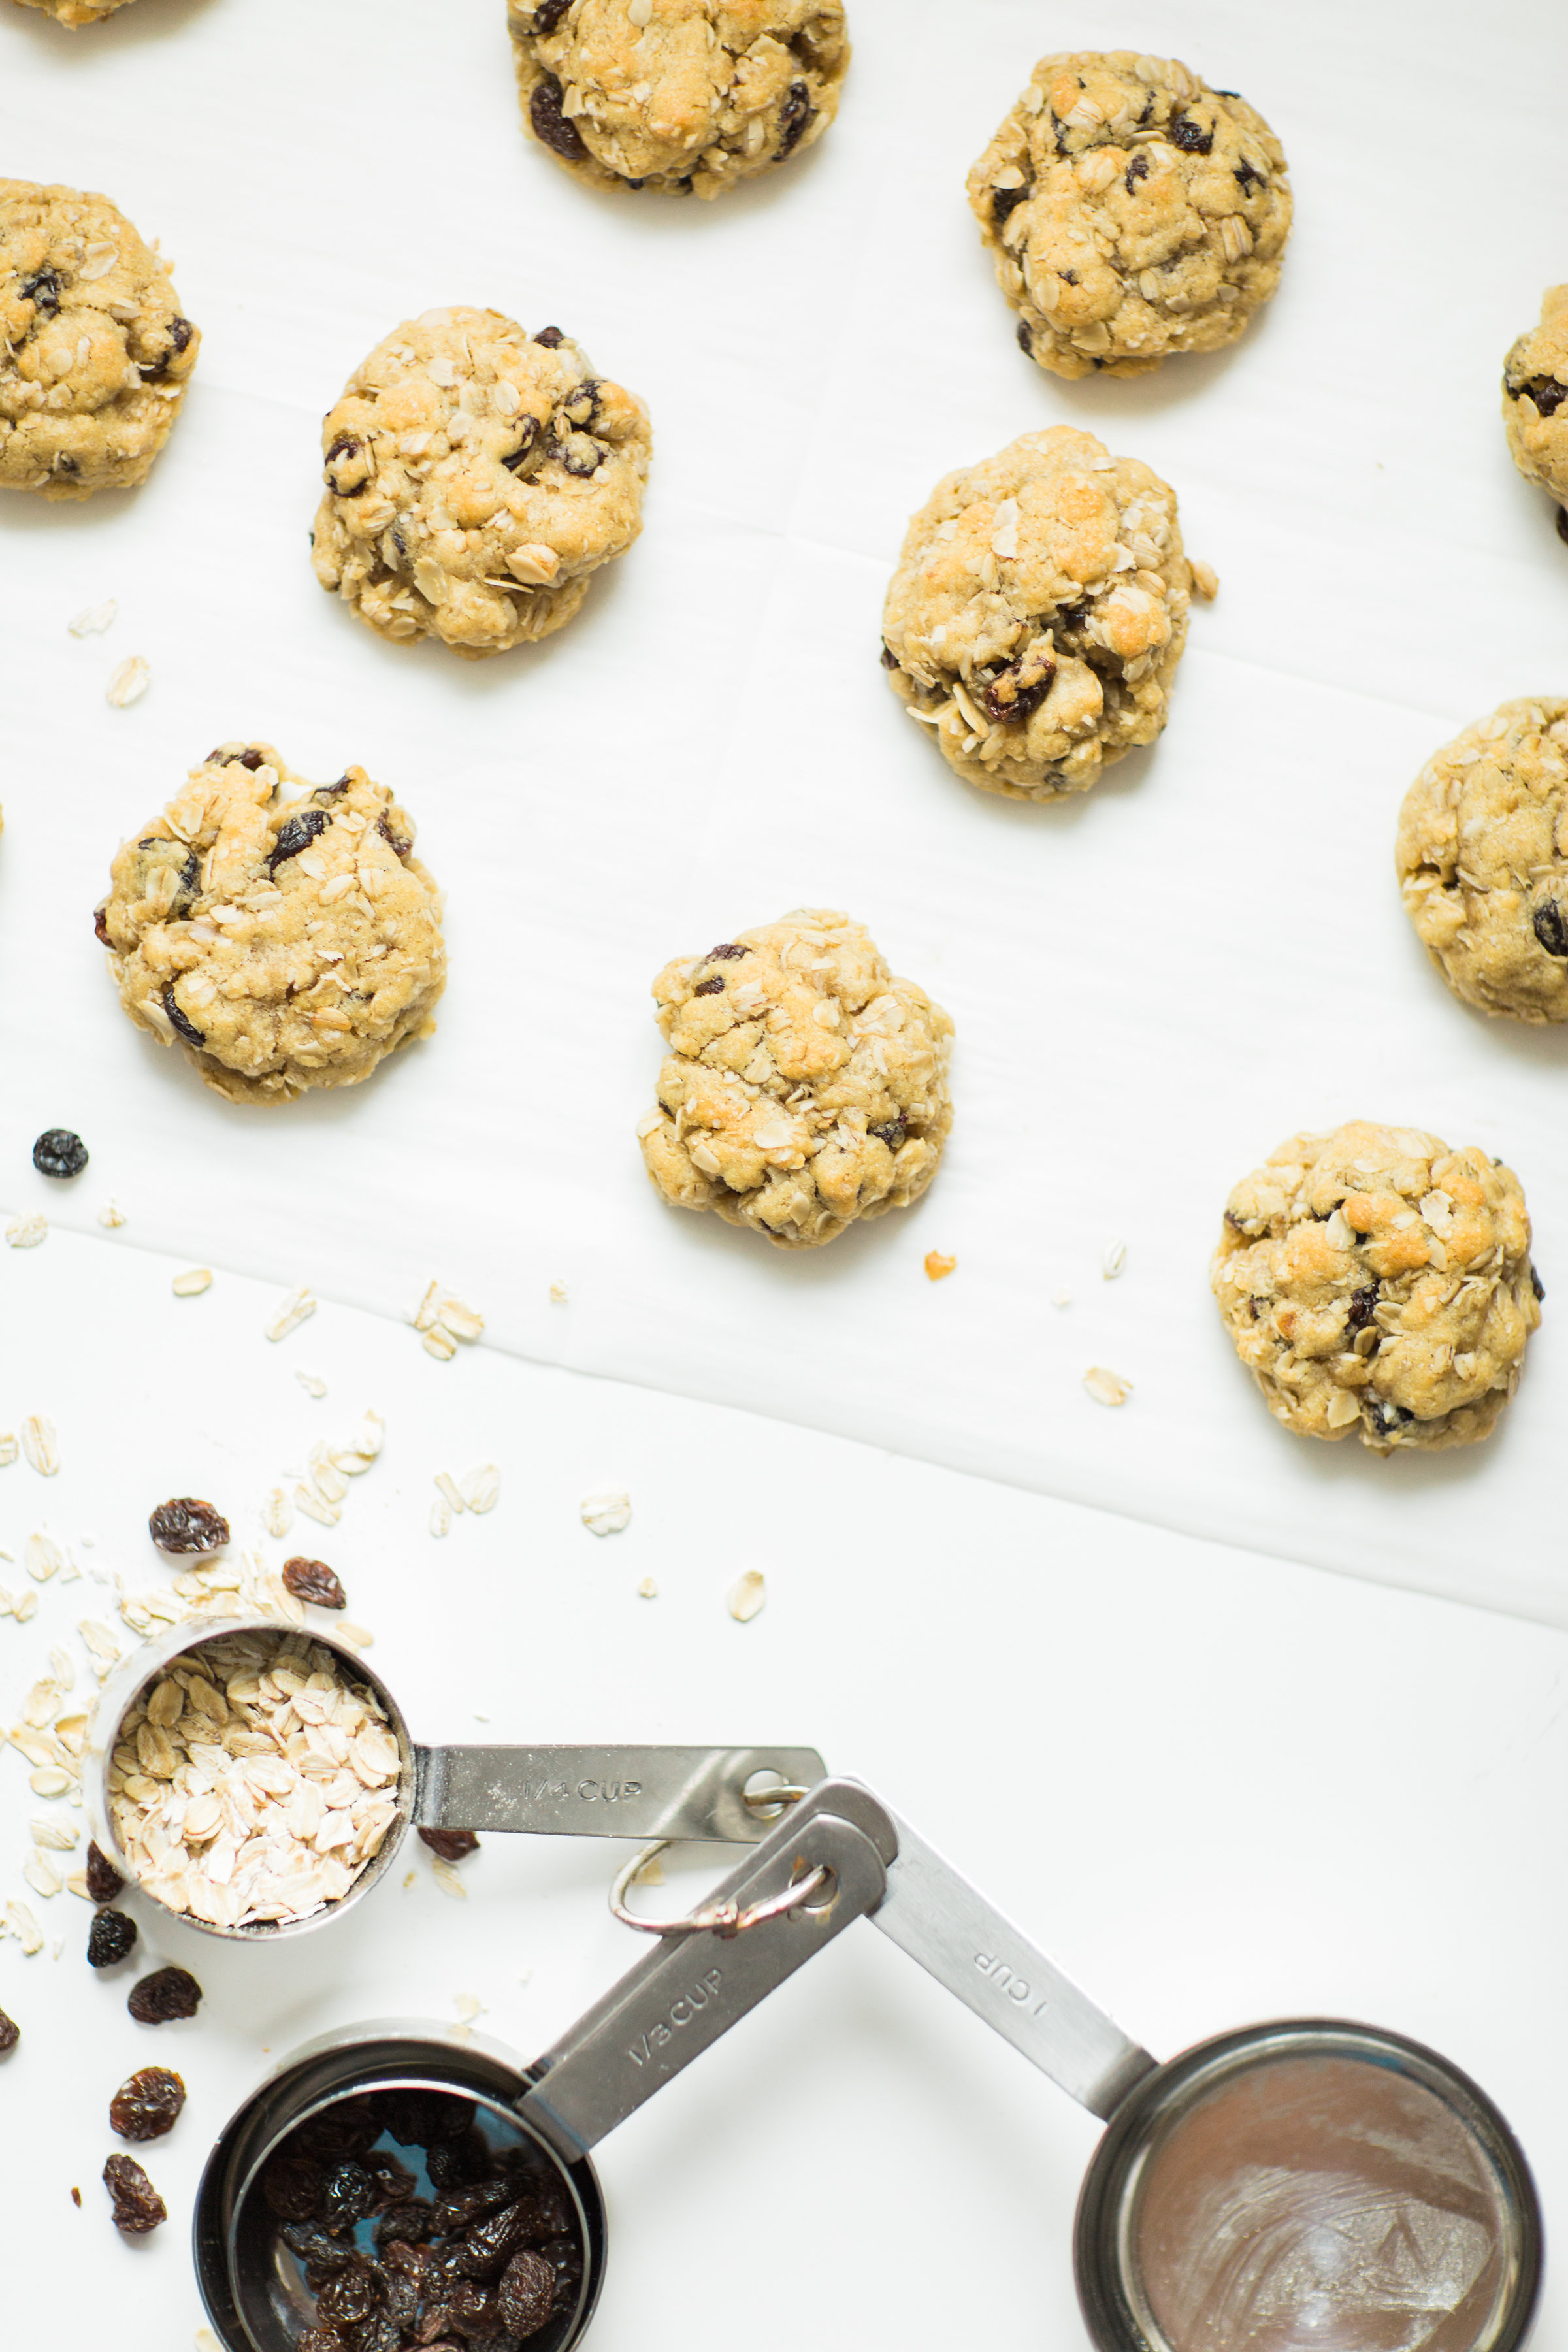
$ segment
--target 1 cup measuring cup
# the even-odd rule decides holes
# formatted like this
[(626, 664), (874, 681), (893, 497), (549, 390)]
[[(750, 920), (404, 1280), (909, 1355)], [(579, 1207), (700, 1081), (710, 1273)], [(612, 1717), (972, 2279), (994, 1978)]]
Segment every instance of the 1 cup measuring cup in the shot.
[[(590, 2323), (606, 2256), (604, 2204), (589, 2153), (606, 2134), (856, 1918), (865, 1915), (1107, 2126), (1079, 2198), (1074, 2258), (1084, 2319), (1099, 2352), (1510, 2352), (1526, 2338), (1542, 2263), (1540, 2205), (1522, 2152), (1485, 2094), (1439, 2056), (1394, 2034), (1326, 2020), (1245, 2028), (1158, 2064), (898, 1817), (857, 1783), (827, 1781), (808, 1791), (697, 1914), (732, 1923), (720, 1931), (671, 1922), (652, 1951), (521, 2077), (495, 2054), (452, 2047), (437, 2028), (367, 2028), (297, 2053), (245, 2105), (216, 2142), (197, 2197), (195, 2251), (203, 2298), (227, 2352), (292, 2352), (331, 2283), (324, 2261), (372, 2259), (323, 2247), (311, 2221), (280, 2222), (301, 2131), (330, 2149), (346, 2116), (373, 2147), (422, 2125), (433, 2190), (441, 2140), (430, 2119), (443, 2101), (471, 2100), (480, 2220), (439, 2201), (430, 2216), (481, 2232), (494, 2212), (510, 2213), (470, 2255), (435, 2230), (437, 2293), (493, 2294), (502, 2332), (536, 2352), (570, 2352)], [(418, 2339), (393, 2319), (386, 2288), (384, 2352)], [(509, 2278), (535, 2295), (501, 2308)]]
[[(193, 1631), (188, 1623), (135, 1652), (106, 1679), (94, 1706), (82, 1768), (84, 1800), (99, 1846), (143, 1893), (205, 1932), (244, 1940), (275, 1937), (331, 1921), (380, 1881), (411, 1828), (755, 1843), (781, 1816), (784, 1795), (815, 1785), (826, 1769), (813, 1748), (753, 1747), (418, 1745), (388, 1685), (331, 1632), (289, 1627), (265, 1617), (240, 1617)], [(121, 1835), (130, 1786), (147, 1805), (147, 1837)], [(323, 1652), (329, 1666), (313, 1679), (301, 1643)], [(137, 1721), (134, 1748), (121, 1741), (128, 1719)]]

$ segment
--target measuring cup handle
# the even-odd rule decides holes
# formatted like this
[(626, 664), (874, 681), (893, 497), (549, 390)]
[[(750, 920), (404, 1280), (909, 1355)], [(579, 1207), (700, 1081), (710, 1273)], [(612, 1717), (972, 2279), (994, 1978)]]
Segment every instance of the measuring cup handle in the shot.
[(531, 1833), (757, 1843), (773, 1825), (745, 1802), (746, 1785), (757, 1774), (773, 1771), (790, 1787), (810, 1789), (827, 1776), (816, 1750), (797, 1748), (734, 1748), (584, 1746), (526, 1748), (506, 1746), (416, 1748), (413, 1819), (417, 1826)]
[(889, 1867), (887, 1895), (872, 1916), (875, 1925), (1043, 2072), (1093, 2114), (1107, 2119), (1135, 2083), (1157, 2063), (898, 1814), (889, 1812), (898, 1841), (897, 1857)]
[(830, 1886), (803, 1906), (736, 1933), (666, 1937), (529, 2070), (532, 2086), (519, 2103), (519, 2113), (570, 2162), (584, 2155), (811, 1958), (880, 1900), (886, 1885), (885, 1860), (874, 1835), (832, 1811), (830, 1781), (771, 1833), (709, 1899), (731, 1898), (742, 1907), (781, 1894), (819, 1866), (833, 1873)]

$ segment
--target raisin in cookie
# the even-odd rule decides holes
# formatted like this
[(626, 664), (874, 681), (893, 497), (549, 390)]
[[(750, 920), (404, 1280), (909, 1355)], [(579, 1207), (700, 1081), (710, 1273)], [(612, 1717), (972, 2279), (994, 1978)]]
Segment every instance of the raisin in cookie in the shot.
[[(440, 893), (412, 851), (415, 826), (389, 792), (354, 766), (336, 783), (311, 788), (288, 770), (269, 745), (220, 745), (140, 838), (123, 844), (112, 862), (110, 892), (95, 919), (126, 1012), (165, 1044), (181, 1038), (205, 1084), (237, 1103), (289, 1101), (308, 1088), (356, 1084), (409, 1037), (429, 1034), (445, 977)], [(284, 800), (285, 783), (305, 795)]]
[(831, 1242), (853, 1222), (912, 1203), (932, 1180), (952, 1119), (947, 1073), (952, 1034), (952, 1019), (912, 982), (894, 977), (863, 926), (839, 912), (806, 908), (737, 936), (703, 957), (671, 961), (653, 982), (658, 1024), (671, 1049), (660, 1070), (658, 1104), (638, 1124), (647, 1171), (665, 1201), (751, 1227), (783, 1247), (809, 1247)]
[[(1515, 341), (1505, 361), (1502, 410), (1510, 450), (1518, 469), (1526, 479), (1545, 488), (1564, 508), (1568, 508), (1568, 284), (1549, 289), (1543, 296), (1539, 324)], [(1560, 517), (1559, 531), (1568, 537), (1568, 517)]]
[(1192, 585), (1214, 593), (1213, 573), (1184, 557), (1174, 491), (1140, 460), (1111, 457), (1093, 435), (1061, 425), (1021, 436), (990, 459), (947, 476), (910, 523), (885, 604), (883, 662), (894, 690), (962, 777), (985, 790), (1014, 797), (1046, 801), (1089, 788), (1106, 766), (1161, 733), (1185, 639)]
[(595, 375), (581, 348), (552, 326), (532, 336), (500, 312), (455, 308), (430, 311), (394, 331), (363, 362), (322, 425), (326, 489), (312, 533), (315, 573), (380, 634), (399, 640), (433, 635), (468, 658), (507, 650), (556, 631), (581, 607), (591, 574), (637, 539), (652, 441), (647, 408), (636, 395)]
[(1479, 1010), (1538, 1024), (1568, 1020), (1568, 699), (1542, 697), (1506, 703), (1433, 755), (1405, 796), (1399, 820), (1395, 858), (1405, 905), (1423, 942), (1455, 994)]
[(180, 310), (168, 266), (104, 196), (60, 186), (0, 179), (0, 485), (36, 490), (51, 499), (84, 499), (105, 488), (131, 488), (143, 480), (171, 429), (196, 357), (200, 334)]
[(17, 0), (17, 4), (40, 9), (66, 26), (73, 28), (100, 22), (128, 4), (130, 0)]
[(850, 53), (840, 0), (510, 0), (510, 23), (524, 120), (535, 139), (577, 176), (595, 184), (712, 197), (813, 143), (833, 120)]
[(1234, 92), (1213, 90), (1180, 62), (1119, 51), (1049, 56), (1037, 63), (1026, 90), (969, 175), (967, 190), (1005, 298), (1019, 316), (1018, 342), (1042, 367), (1071, 379), (1100, 370), (1121, 376), (1149, 373), (1173, 353), (1211, 351), (1235, 340), (1276, 289), (1292, 209), (1283, 151), (1264, 120)]
[(1334, 1441), (1353, 1431), (1373, 1451), (1446, 1448), (1486, 1437), (1517, 1386), (1528, 1336), (1539, 1325), (1542, 1288), (1530, 1260), (1530, 1223), (1518, 1178), (1475, 1147), (1455, 1152), (1431, 1134), (1353, 1121), (1330, 1133), (1294, 1136), (1231, 1192), (1210, 1279), (1232, 1339), (1277, 1418), (1295, 1432)]

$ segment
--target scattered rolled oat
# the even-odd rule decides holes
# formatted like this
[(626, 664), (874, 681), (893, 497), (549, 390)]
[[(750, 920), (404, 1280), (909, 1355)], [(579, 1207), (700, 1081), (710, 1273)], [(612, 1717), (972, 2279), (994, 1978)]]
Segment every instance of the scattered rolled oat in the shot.
[(741, 1623), (751, 1622), (765, 1605), (766, 1594), (765, 1579), (761, 1571), (751, 1570), (743, 1572), (731, 1586), (727, 1596), (727, 1607), (731, 1617)]
[(65, 1556), (58, 1541), (46, 1530), (35, 1530), (27, 1536), (24, 1548), (24, 1559), (27, 1572), (37, 1582), (43, 1583), (53, 1578), (64, 1565)]
[(1219, 586), (1217, 575), (1211, 565), (1200, 559), (1189, 559), (1194, 591), (1204, 602), (1212, 602), (1217, 594)]
[(1063, 1287), (1052, 1294), (1051, 1304), (1059, 1310), (1070, 1306), (1072, 1302), (1072, 1293)]
[(174, 1296), (183, 1297), (201, 1295), (211, 1287), (213, 1277), (211, 1270), (206, 1268), (192, 1268), (176, 1275), (172, 1280), (172, 1288)]
[(26, 1417), (21, 1424), (20, 1440), (23, 1453), (30, 1466), (41, 1475), (53, 1475), (59, 1470), (59, 1457), (56, 1430), (51, 1421), (45, 1415), (34, 1414)]
[(328, 1391), (325, 1380), (302, 1369), (296, 1369), (295, 1379), (310, 1396), (318, 1400), (324, 1397)]
[(499, 1498), (500, 1474), (499, 1466), (490, 1462), (478, 1465), (468, 1473), (461, 1484), (462, 1499), (468, 1510), (478, 1515), (488, 1513), (494, 1507)]
[(450, 1361), (457, 1352), (457, 1344), (453, 1337), (444, 1327), (435, 1326), (424, 1332), (422, 1343), (425, 1350), (437, 1360)]
[(438, 1887), (448, 1896), (467, 1900), (468, 1890), (456, 1868), (437, 1856), (432, 1862), (432, 1874)]
[(1116, 1279), (1124, 1271), (1127, 1255), (1127, 1246), (1124, 1241), (1115, 1240), (1107, 1245), (1102, 1255), (1101, 1265), (1102, 1277), (1107, 1281)]
[(107, 698), (112, 707), (123, 708), (139, 699), (146, 691), (150, 683), (150, 667), (144, 657), (133, 655), (121, 662), (112, 674), (107, 690)]
[(595, 1536), (602, 1537), (626, 1529), (632, 1515), (630, 1496), (623, 1491), (606, 1489), (595, 1491), (584, 1498), (580, 1507), (581, 1522)]
[(650, 1601), (658, 1596), (658, 1589), (656, 1580), (650, 1576), (643, 1579), (637, 1587), (637, 1596)]
[(1083, 1385), (1093, 1399), (1104, 1406), (1114, 1407), (1122, 1405), (1131, 1392), (1132, 1383), (1118, 1373), (1104, 1367), (1093, 1366), (1083, 1375)]
[(38, 1847), (54, 1851), (72, 1851), (79, 1841), (80, 1831), (72, 1824), (54, 1819), (35, 1817), (29, 1825), (34, 1843)]
[(437, 1277), (432, 1279), (412, 1318), (414, 1328), (422, 1334), (425, 1349), (440, 1360), (449, 1360), (456, 1354), (456, 1343), (478, 1341), (484, 1330), (484, 1317), (479, 1311), (444, 1289)]
[(110, 1200), (104, 1204), (98, 1213), (98, 1223), (104, 1228), (113, 1230), (123, 1226), (127, 1221), (124, 1213), (114, 1201)]
[(292, 1507), (285, 1490), (281, 1486), (274, 1486), (264, 1497), (260, 1508), (261, 1522), (266, 1532), (272, 1537), (279, 1538), (286, 1535), (292, 1524), (293, 1516)]
[(43, 1948), (44, 1936), (30, 1908), (20, 1900), (7, 1899), (5, 1907), (5, 1926), (6, 1930), (19, 1944), (25, 1955), (32, 1957)]
[(45, 1898), (51, 1898), (61, 1891), (63, 1881), (60, 1874), (44, 1853), (35, 1850), (24, 1865), (23, 1875), (34, 1891)]
[(568, 1303), (568, 1292), (566, 1284), (563, 1281), (558, 1280), (551, 1282), (549, 1295), (552, 1303), (562, 1305)]
[(462, 1494), (456, 1482), (447, 1472), (436, 1473), (434, 1481), (439, 1495), (453, 1516), (460, 1515), (466, 1507)]
[(0, 1466), (8, 1466), (17, 1459), (19, 1451), (18, 1440), (14, 1433), (0, 1433)]
[(444, 1495), (438, 1495), (431, 1507), (429, 1524), (429, 1531), (432, 1537), (439, 1538), (447, 1536), (450, 1530), (453, 1514), (449, 1504)]
[(6, 1224), (5, 1236), (6, 1243), (14, 1248), (29, 1248), (37, 1246), (46, 1239), (48, 1232), (47, 1220), (39, 1213), (26, 1213), (15, 1217)]
[(302, 1286), (282, 1297), (264, 1328), (264, 1335), (269, 1341), (279, 1341), (316, 1312), (317, 1302), (308, 1287)]
[(115, 619), (118, 608), (116, 600), (110, 598), (95, 606), (84, 608), (77, 613), (68, 625), (69, 633), (78, 637), (106, 632)]
[(336, 1636), (347, 1644), (357, 1650), (366, 1649), (375, 1644), (373, 1632), (343, 1617), (335, 1628)]
[(927, 1254), (923, 1261), (923, 1267), (928, 1279), (934, 1282), (944, 1278), (956, 1269), (957, 1260), (955, 1256), (943, 1255), (934, 1250)]
[[(121, 1849), (146, 1890), (171, 1908), (223, 1927), (303, 1918), (347, 1894), (395, 1823), (401, 1762), (397, 1743), (372, 1691), (353, 1682), (338, 1654), (300, 1633), (226, 1633), (182, 1654), (164, 1676), (138, 1696), (121, 1726), (110, 1769), (110, 1806)], [(342, 1636), (353, 1641), (360, 1630), (343, 1625)]]

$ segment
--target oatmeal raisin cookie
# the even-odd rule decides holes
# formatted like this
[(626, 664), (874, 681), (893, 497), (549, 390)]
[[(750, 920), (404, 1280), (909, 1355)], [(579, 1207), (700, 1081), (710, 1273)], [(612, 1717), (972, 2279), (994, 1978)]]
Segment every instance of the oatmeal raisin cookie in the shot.
[(1539, 1323), (1542, 1287), (1530, 1260), (1531, 1227), (1518, 1178), (1476, 1147), (1454, 1151), (1431, 1134), (1356, 1121), (1327, 1133), (1294, 1136), (1230, 1193), (1211, 1284), (1237, 1349), (1278, 1419), (1295, 1432), (1332, 1441), (1353, 1432), (1373, 1451), (1442, 1449), (1486, 1437), (1517, 1387), (1528, 1337)]
[[(1510, 452), (1524, 478), (1543, 488), (1563, 507), (1568, 507), (1568, 284), (1545, 291), (1539, 324), (1516, 340), (1505, 361), (1502, 409)], [(1568, 537), (1568, 516), (1559, 520), (1559, 531)]]
[(581, 348), (552, 325), (532, 335), (499, 312), (458, 307), (429, 311), (398, 327), (363, 362), (322, 425), (326, 489), (312, 532), (314, 572), (381, 635), (403, 641), (433, 635), (468, 658), (500, 652), (549, 635), (570, 620), (583, 603), (591, 575), (637, 539), (652, 441), (647, 408), (634, 394), (595, 375)]
[(62, 25), (72, 28), (98, 23), (129, 4), (129, 0), (17, 0), (17, 5), (31, 6), (42, 10)]
[(1568, 698), (1540, 697), (1506, 703), (1433, 755), (1405, 796), (1399, 821), (1395, 857), (1405, 904), (1419, 936), (1454, 993), (1479, 1010), (1538, 1024), (1568, 1020)]
[[(1025, 435), (991, 458), (946, 477), (910, 523), (885, 604), (883, 662), (894, 690), (965, 781), (1013, 798), (1048, 800), (1089, 788), (1107, 765), (1161, 733), (1185, 639), (1194, 570), (1184, 553), (1174, 491), (1140, 460), (1111, 457), (1091, 434), (1063, 425)], [(1214, 577), (1196, 567), (1211, 594)]]
[(807, 908), (738, 935), (701, 957), (671, 961), (653, 982), (658, 1023), (670, 1049), (659, 1075), (658, 1101), (637, 1126), (648, 1174), (669, 1204), (717, 1213), (784, 1247), (811, 1247), (835, 1240), (851, 1223), (912, 1203), (931, 1183), (952, 1120), (947, 1073), (952, 1034), (952, 1019), (912, 982), (894, 977), (864, 927), (840, 912)]
[(595, 185), (714, 196), (813, 144), (833, 119), (850, 55), (841, 0), (510, 0), (509, 18), (524, 120), (533, 137), (574, 174)]
[(288, 770), (270, 745), (220, 745), (139, 838), (121, 844), (95, 925), (128, 1014), (166, 1045), (180, 1039), (205, 1082), (237, 1103), (289, 1101), (310, 1087), (356, 1084), (406, 1039), (429, 1034), (446, 975), (439, 891), (412, 851), (415, 826), (389, 792), (353, 766), (335, 783), (312, 788)]
[(1214, 90), (1180, 62), (1119, 51), (1047, 56), (1036, 66), (1028, 86), (969, 175), (967, 190), (1005, 298), (1020, 318), (1016, 340), (1041, 367), (1063, 376), (1147, 373), (1173, 353), (1210, 351), (1234, 341), (1275, 290), (1292, 213), (1284, 152), (1264, 119), (1234, 92)]
[(132, 488), (144, 479), (178, 413), (199, 348), (199, 331), (181, 312), (168, 266), (105, 196), (68, 187), (0, 179), (0, 485), (33, 490), (51, 499), (84, 499), (101, 489)]

